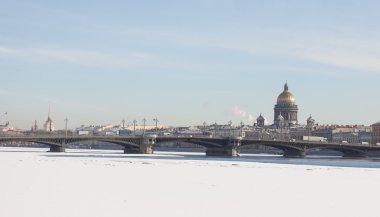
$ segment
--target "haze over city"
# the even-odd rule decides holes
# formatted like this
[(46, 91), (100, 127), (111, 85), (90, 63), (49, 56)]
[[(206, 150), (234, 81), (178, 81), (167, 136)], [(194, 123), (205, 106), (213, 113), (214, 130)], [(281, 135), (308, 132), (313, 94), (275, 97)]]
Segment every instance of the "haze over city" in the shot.
[(298, 121), (303, 124), (311, 113), (318, 123), (329, 124), (371, 124), (379, 121), (380, 75), (379, 51), (380, 45), (379, 15), (380, 3), (376, 1), (221, 1), (107, 1), (64, 1), (60, 2), (40, 1), (6, 1), (1, 1), (0, 14), (0, 72), (2, 84), (0, 88), (0, 124), (8, 119), (14, 127), (28, 129), (36, 119), (41, 126), (46, 121), (49, 104), (52, 109), (52, 117), (59, 129), (64, 127), (64, 118), (68, 116), (71, 129), (83, 124), (121, 123), (122, 118), (130, 122), (135, 119), (140, 122), (145, 117), (150, 121), (157, 116), (163, 125), (201, 125), (204, 121), (208, 123), (227, 123), (230, 119), (235, 125), (242, 121), (250, 125), (261, 112), (269, 122), (273, 122), (273, 108), (286, 80), (299, 108)]

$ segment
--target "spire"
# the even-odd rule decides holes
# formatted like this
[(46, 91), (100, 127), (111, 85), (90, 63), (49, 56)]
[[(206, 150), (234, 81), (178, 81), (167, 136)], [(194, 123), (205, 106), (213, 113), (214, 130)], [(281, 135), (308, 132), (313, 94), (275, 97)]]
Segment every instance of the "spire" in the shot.
[(49, 103), (48, 116), (48, 120), (51, 120), (51, 107)]
[(284, 91), (288, 91), (288, 85), (287, 80), (284, 86)]

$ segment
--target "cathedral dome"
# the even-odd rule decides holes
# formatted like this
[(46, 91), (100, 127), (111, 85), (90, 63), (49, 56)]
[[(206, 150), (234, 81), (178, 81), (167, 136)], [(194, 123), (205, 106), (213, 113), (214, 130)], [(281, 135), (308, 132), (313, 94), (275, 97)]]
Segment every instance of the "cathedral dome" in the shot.
[(260, 116), (255, 120), (260, 121), (265, 121), (265, 119), (260, 112)]
[(294, 104), (295, 102), (295, 97), (292, 93), (288, 91), (288, 87), (287, 82), (284, 86), (284, 91), (278, 96), (277, 100), (277, 104)]

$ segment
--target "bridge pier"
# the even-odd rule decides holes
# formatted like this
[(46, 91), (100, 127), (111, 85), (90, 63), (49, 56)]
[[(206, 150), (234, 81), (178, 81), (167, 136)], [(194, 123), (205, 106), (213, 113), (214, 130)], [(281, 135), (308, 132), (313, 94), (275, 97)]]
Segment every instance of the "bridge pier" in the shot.
[(139, 148), (140, 154), (153, 154), (153, 146), (156, 142), (157, 135), (143, 135), (143, 137), (140, 143), (140, 147)]
[(138, 147), (125, 146), (124, 149), (124, 153), (127, 154), (153, 154), (153, 146), (156, 142), (157, 135), (143, 135), (138, 143)]
[(288, 158), (304, 158), (306, 156), (306, 152), (302, 150), (300, 150), (290, 149), (292, 150), (288, 150), (284, 151), (283, 157)]
[(50, 148), (49, 152), (65, 152), (65, 147), (61, 146), (50, 146)]
[(238, 148), (240, 147), (241, 143), (241, 137), (231, 137), (227, 142), (226, 146), (220, 147), (207, 147), (206, 152), (206, 156), (220, 156), (235, 157), (239, 156), (239, 152)]

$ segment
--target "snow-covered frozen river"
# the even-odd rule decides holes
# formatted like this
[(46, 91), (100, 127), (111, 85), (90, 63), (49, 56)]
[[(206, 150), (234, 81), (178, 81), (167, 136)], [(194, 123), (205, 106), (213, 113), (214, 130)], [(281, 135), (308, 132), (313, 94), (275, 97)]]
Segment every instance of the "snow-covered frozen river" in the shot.
[(239, 158), (207, 158), (201, 153), (181, 153), (159, 152), (153, 155), (124, 155), (121, 151), (87, 150), (67, 150), (67, 153), (47, 153), (47, 149), (27, 148), (10, 148), (0, 147), (0, 217), (11, 217), (46, 217), (80, 217), (129, 216), (133, 217), (144, 216), (189, 216), (193, 217), (208, 216), (248, 216), (267, 217), (271, 216), (310, 217), (342, 216), (347, 217), (380, 216), (378, 209), (380, 190), (380, 161), (375, 159), (355, 160), (347, 160), (336, 158), (285, 159), (280, 157), (259, 155), (244, 155)]

